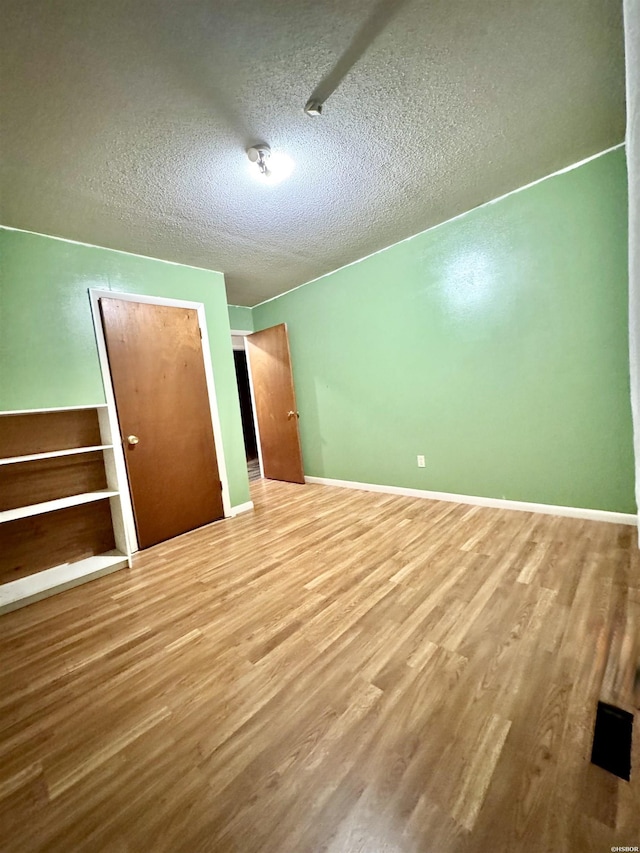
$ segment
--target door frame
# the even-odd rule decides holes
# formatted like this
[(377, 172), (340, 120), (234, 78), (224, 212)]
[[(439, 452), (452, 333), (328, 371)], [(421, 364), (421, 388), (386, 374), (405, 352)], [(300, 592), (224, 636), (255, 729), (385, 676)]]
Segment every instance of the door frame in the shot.
[(99, 304), (100, 298), (111, 298), (134, 302), (196, 310), (202, 337), (202, 352), (219, 474), (222, 485), (222, 497), (224, 518), (232, 516), (231, 509), (227, 471), (222, 440), (222, 433), (217, 400), (204, 303), (93, 288), (89, 288), (89, 296), (97, 344), (99, 360), (107, 406), (108, 417), (113, 439), (115, 464), (117, 479), (121, 489), (124, 523), (133, 553), (139, 550), (138, 540), (119, 424), (113, 386)]
[[(243, 337), (243, 342), (242, 351), (244, 351), (247, 364), (247, 368), (249, 384), (252, 412), (252, 416), (254, 425), (258, 454), (260, 477), (264, 479), (264, 473), (262, 452), (260, 434), (255, 403), (253, 383), (249, 360), (249, 354), (244, 339), (255, 332), (247, 330), (230, 330), (231, 337)], [(236, 348), (232, 340), (232, 345), (235, 350)]]

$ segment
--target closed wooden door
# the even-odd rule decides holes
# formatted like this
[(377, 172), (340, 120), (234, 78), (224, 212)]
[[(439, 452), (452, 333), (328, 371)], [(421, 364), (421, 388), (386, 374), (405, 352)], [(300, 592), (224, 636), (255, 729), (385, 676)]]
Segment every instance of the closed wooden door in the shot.
[(304, 483), (302, 456), (298, 425), (298, 414), (295, 396), (287, 331), (285, 323), (246, 336), (247, 359), (251, 377), (264, 476), (270, 479), (299, 483)]
[(217, 462), (197, 311), (112, 298), (100, 298), (100, 308), (132, 500), (139, 546), (145, 548), (223, 517), (222, 489)]

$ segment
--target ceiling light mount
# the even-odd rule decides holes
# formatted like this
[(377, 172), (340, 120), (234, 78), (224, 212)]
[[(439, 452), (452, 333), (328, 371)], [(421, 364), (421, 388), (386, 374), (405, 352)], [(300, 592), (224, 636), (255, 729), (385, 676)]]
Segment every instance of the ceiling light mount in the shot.
[(272, 151), (270, 146), (265, 143), (257, 143), (247, 149), (246, 153), (251, 164), (250, 171), (253, 177), (261, 183), (272, 185), (277, 185), (290, 176), (295, 165), (291, 157), (281, 150)]
[(261, 174), (265, 177), (269, 177), (271, 174), (268, 163), (271, 157), (271, 149), (269, 145), (265, 144), (256, 144), (248, 149), (247, 152), (248, 157), (251, 162), (256, 164)]

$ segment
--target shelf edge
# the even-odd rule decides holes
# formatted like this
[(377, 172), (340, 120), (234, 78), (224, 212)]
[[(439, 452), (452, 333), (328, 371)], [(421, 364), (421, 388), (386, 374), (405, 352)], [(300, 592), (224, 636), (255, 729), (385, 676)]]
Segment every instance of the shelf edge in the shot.
[(40, 453), (28, 454), (17, 456), (0, 458), (0, 466), (12, 464), (20, 464), (26, 462), (54, 458), (58, 458), (92, 452), (101, 451), (114, 448), (112, 444), (91, 446), (76, 448), (71, 448), (55, 451), (44, 451)]
[(74, 411), (96, 409), (107, 409), (107, 403), (102, 403), (100, 404), (96, 404), (62, 407), (40, 408), (20, 410), (0, 410), (0, 417), (16, 415), (24, 415), (46, 413), (50, 413), (66, 411)]
[(7, 523), (59, 510), (82, 505), (96, 501), (119, 496), (119, 491), (106, 489), (71, 496), (16, 508), (0, 512), (0, 524)]
[(7, 613), (63, 591), (85, 583), (129, 565), (129, 561), (126, 555), (118, 551), (111, 551), (104, 554), (92, 556), (76, 562), (62, 564), (4, 584), (0, 586), (0, 614)]

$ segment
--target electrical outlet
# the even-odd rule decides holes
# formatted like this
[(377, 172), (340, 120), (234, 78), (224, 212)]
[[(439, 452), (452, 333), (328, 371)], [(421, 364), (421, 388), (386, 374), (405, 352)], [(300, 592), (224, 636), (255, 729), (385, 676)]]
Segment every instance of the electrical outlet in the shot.
[(425, 467), (425, 456), (423, 455), (418, 455), (417, 458), (417, 463), (418, 467), (423, 468)]

